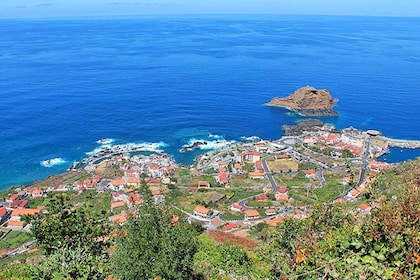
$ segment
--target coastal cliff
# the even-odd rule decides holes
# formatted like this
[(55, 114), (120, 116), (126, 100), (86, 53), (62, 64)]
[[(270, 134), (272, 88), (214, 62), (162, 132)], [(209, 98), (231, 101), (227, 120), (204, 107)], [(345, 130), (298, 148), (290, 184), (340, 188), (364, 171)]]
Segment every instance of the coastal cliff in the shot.
[(327, 89), (317, 89), (311, 86), (308, 86), (297, 89), (293, 94), (283, 98), (275, 97), (269, 102), (264, 105), (273, 106), (284, 107), (288, 109), (296, 112), (304, 116), (338, 116), (338, 112), (331, 108), (336, 105), (337, 101), (336, 99), (333, 99), (330, 93)]

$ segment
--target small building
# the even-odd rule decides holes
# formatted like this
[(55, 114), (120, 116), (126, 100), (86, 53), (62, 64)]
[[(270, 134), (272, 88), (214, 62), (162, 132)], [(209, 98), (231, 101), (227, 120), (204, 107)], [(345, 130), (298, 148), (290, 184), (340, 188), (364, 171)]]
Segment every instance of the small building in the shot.
[(312, 179), (316, 178), (316, 170), (314, 169), (306, 169), (308, 170), (304, 170), (304, 173), (307, 178), (312, 178)]
[(254, 221), (260, 219), (260, 215), (258, 211), (254, 209), (249, 209), (251, 210), (246, 210), (245, 213), (245, 220), (250, 221)]
[(206, 181), (199, 181), (198, 184), (198, 188), (210, 188), (210, 183)]
[(254, 163), (261, 160), (260, 153), (257, 151), (245, 151), (240, 154), (239, 161), (242, 162), (250, 162)]
[(266, 210), (265, 213), (267, 216), (271, 216), (276, 214), (277, 213), (276, 209), (270, 208)]
[(37, 208), (35, 209), (14, 209), (11, 214), (10, 220), (8, 222), (8, 226), (9, 228), (18, 229), (22, 229), (26, 224), (26, 222), (21, 219), (25, 216), (32, 215), (37, 215), (41, 213), (43, 209)]
[(197, 205), (194, 210), (194, 215), (204, 218), (210, 218), (213, 213), (213, 211), (212, 210), (200, 205)]
[(219, 174), (216, 179), (219, 183), (223, 184), (227, 184), (229, 180), (229, 174), (227, 173), (219, 173)]
[(7, 210), (6, 207), (0, 207), (0, 224), (7, 220), (8, 219), (10, 215), (10, 211)]
[(20, 199), (20, 195), (16, 193), (14, 194), (12, 194), (8, 199), (7, 197), (6, 202), (10, 203), (14, 203), (13, 202)]
[(123, 190), (125, 187), (125, 181), (120, 179), (116, 179), (118, 180), (111, 180), (109, 187), (111, 190), (118, 191)]
[(232, 211), (241, 212), (245, 211), (245, 207), (242, 206), (237, 203), (232, 203), (230, 208)]
[(267, 221), (266, 219), (266, 223), (271, 227), (276, 227), (277, 225), (278, 224), (283, 222), (283, 218), (280, 216), (277, 217), (268, 219)]
[(289, 199), (289, 195), (287, 194), (280, 193), (276, 193), (275, 196), (276, 200), (279, 201), (288, 201)]
[(248, 174), (251, 179), (264, 179), (265, 177), (265, 173), (263, 172), (249, 172)]
[(287, 194), (288, 192), (288, 188), (286, 187), (281, 187), (278, 189), (278, 193), (283, 194)]
[(37, 188), (33, 190), (32, 190), (31, 194), (33, 199), (42, 197), (43, 193), (41, 189)]
[(256, 201), (266, 201), (268, 200), (268, 196), (265, 194), (258, 194), (260, 195), (256, 195), (255, 198)]
[(232, 222), (228, 224), (223, 227), (222, 230), (224, 232), (230, 232), (238, 228), (238, 225), (235, 223)]
[(125, 202), (126, 201), (115, 201), (117, 202), (112, 202), (111, 205), (111, 211), (112, 213), (115, 209), (123, 207), (126, 205)]
[(370, 205), (364, 203), (360, 205), (359, 208), (360, 211), (365, 214), (369, 214), (371, 209)]

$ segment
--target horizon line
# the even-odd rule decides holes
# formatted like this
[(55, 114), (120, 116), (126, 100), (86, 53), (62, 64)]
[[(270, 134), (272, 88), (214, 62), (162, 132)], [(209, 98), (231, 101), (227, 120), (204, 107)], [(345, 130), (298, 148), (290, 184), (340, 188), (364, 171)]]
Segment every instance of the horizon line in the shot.
[(366, 15), (344, 14), (315, 14), (303, 13), (299, 14), (279, 13), (158, 13), (152, 14), (121, 14), (87, 15), (81, 15), (59, 16), (54, 15), (44, 16), (22, 16), (0, 17), (0, 20), (55, 20), (78, 19), (91, 19), (95, 18), (100, 19), (119, 18), (120, 19), (128, 18), (161, 17), (201, 17), (205, 16), (210, 17), (237, 16), (302, 16), (325, 17), (349, 17), (372, 18), (420, 18), (420, 15)]

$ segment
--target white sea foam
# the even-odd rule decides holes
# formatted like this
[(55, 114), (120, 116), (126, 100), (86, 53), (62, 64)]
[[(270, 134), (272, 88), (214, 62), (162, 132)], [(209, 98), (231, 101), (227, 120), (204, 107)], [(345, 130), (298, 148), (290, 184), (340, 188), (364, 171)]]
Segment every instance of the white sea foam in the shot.
[(241, 140), (250, 142), (259, 141), (261, 140), (261, 138), (257, 136), (253, 136), (245, 137), (247, 136), (243, 136), (239, 138), (241, 139)]
[(163, 148), (169, 145), (163, 142), (152, 143), (150, 142), (143, 142), (141, 143), (132, 143), (120, 144), (116, 145), (104, 144), (99, 147), (95, 148), (93, 151), (87, 152), (86, 151), (86, 155), (91, 156), (105, 151), (108, 152), (111, 150), (115, 152), (119, 152), (123, 153), (135, 151), (156, 152), (163, 152)]
[[(188, 144), (183, 145), (182, 147), (185, 148), (191, 148), (191, 150), (195, 149), (208, 150), (214, 150), (222, 148), (235, 143), (235, 141), (233, 140), (225, 140), (222, 136), (218, 136), (217, 139), (219, 140), (210, 140), (193, 138), (189, 140)], [(194, 143), (197, 146), (193, 147)], [(212, 137), (215, 138), (217, 137)]]
[(95, 142), (102, 145), (108, 145), (116, 141), (114, 140), (116, 139), (108, 138), (103, 138), (105, 139), (100, 139)]
[(61, 165), (66, 163), (66, 161), (62, 158), (52, 158), (52, 159), (41, 161), (40, 164), (41, 166), (49, 168), (50, 167), (57, 165)]
[(208, 136), (208, 137), (216, 139), (224, 139), (224, 137), (220, 135), (214, 134), (209, 133)]

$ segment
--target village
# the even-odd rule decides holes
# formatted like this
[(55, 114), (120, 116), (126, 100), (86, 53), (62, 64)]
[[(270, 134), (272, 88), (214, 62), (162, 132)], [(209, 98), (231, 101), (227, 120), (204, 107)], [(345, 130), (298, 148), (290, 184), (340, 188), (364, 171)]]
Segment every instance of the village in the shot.
[(299, 219), (306, 216), (312, 205), (319, 203), (338, 203), (351, 205), (349, 210), (369, 214), (370, 206), (364, 202), (363, 195), (367, 187), (375, 181), (374, 175), (391, 166), (387, 163), (376, 161), (377, 157), (387, 152), (388, 146), (376, 131), (361, 132), (353, 128), (336, 131), (331, 125), (324, 125), (320, 130), (305, 132), (298, 136), (286, 136), (274, 141), (263, 140), (235, 143), (221, 149), (210, 151), (198, 157), (192, 166), (179, 165), (168, 155), (164, 153), (114, 153), (99, 160), (95, 157), (81, 169), (72, 172), (77, 175), (78, 180), (61, 182), (52, 186), (42, 182), (33, 186), (12, 189), (0, 202), (1, 239), (11, 232), (30, 232), (31, 225), (25, 217), (29, 215), (42, 215), (47, 197), (51, 198), (57, 193), (66, 193), (74, 204), (91, 203), (92, 210), (107, 218), (112, 226), (127, 223), (129, 215), (145, 203), (144, 197), (139, 191), (139, 185), (146, 184), (156, 204), (166, 201), (185, 215), (190, 222), (199, 223), (209, 229), (216, 229), (243, 237), (249, 236), (251, 228), (261, 222), (269, 226), (275, 226), (286, 217)]

